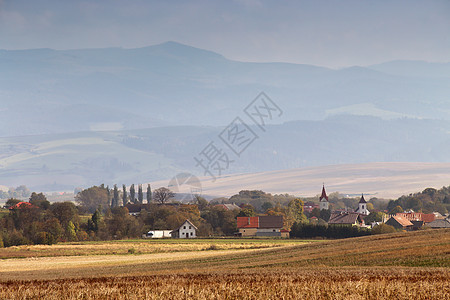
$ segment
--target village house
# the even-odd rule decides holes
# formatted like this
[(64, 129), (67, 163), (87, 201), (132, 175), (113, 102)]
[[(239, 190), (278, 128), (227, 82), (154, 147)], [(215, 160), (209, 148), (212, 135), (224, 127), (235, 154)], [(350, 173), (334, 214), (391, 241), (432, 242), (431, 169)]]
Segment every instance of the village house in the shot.
[(179, 228), (170, 232), (172, 238), (196, 238), (196, 230), (198, 230), (198, 229), (191, 221), (187, 220), (179, 227)]
[(10, 210), (19, 209), (28, 208), (32, 208), (37, 207), (28, 202), (20, 202), (8, 208)]
[(237, 205), (234, 203), (230, 204), (218, 204), (214, 206), (217, 207), (221, 207), (225, 209), (226, 210), (231, 210), (229, 211), (236, 210), (241, 210), (241, 208)]
[(397, 229), (410, 230), (412, 230), (414, 226), (414, 225), (411, 221), (407, 219), (402, 216), (400, 216), (394, 215), (396, 216), (392, 216), (389, 220), (387, 220), (385, 224), (392, 226)]
[(434, 229), (445, 228), (450, 228), (450, 220), (448, 219), (437, 219), (427, 224), (427, 226)]
[(319, 204), (312, 202), (306, 202), (303, 207), (303, 211), (308, 213), (312, 213), (313, 209), (317, 208), (318, 210), (319, 208)]
[(332, 213), (328, 222), (329, 225), (335, 225), (354, 226), (365, 227), (365, 224), (363, 218), (360, 214), (355, 212), (341, 211), (337, 211)]
[(411, 211), (413, 212), (401, 213), (396, 213), (396, 216), (400, 216), (410, 221), (423, 221), (424, 224), (426, 224), (434, 221), (436, 218), (435, 214), (431, 213), (432, 214), (418, 213), (415, 212)]
[(260, 236), (283, 237), (289, 237), (289, 233), (287, 230), (283, 230), (283, 216), (257, 216), (255, 217), (237, 217), (237, 225), (238, 231), (237, 235), (249, 237), (250, 236)]

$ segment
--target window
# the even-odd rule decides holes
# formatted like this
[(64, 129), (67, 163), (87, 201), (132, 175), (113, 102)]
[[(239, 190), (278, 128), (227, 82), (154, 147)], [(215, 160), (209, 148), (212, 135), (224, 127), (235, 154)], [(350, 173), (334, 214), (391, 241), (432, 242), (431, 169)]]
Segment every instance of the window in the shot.
[(191, 236), (193, 236), (193, 232), (191, 232)]
[(190, 225), (189, 228), (190, 229), (192, 229)]
[(183, 229), (186, 229), (186, 226), (184, 226)]

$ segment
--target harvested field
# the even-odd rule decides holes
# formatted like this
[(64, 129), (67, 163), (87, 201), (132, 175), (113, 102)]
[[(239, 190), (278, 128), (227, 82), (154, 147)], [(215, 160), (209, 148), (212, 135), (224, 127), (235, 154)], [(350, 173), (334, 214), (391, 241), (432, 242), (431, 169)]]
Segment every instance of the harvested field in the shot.
[(450, 229), (407, 232), (297, 245), (287, 244), (276, 247), (255, 249), (236, 249), (158, 253), (135, 255), (96, 255), (47, 258), (49, 257), (0, 260), (0, 299), (221, 299), (450, 299)]
[(122, 299), (437, 299), (450, 299), (449, 270), (403, 269), (344, 269), (322, 268), (309, 270), (309, 269), (290, 272), (267, 270), (260, 272), (184, 274), (130, 277), (122, 277), (44, 281), (21, 282), (13, 281), (0, 283), (0, 298), (5, 299)]
[(51, 245), (16, 246), (5, 248), (0, 248), (0, 259), (15, 258), (49, 257), (64, 256), (112, 255), (139, 254), (169, 253), (174, 252), (201, 251), (213, 249), (218, 250), (230, 250), (267, 248), (303, 244), (307, 241), (298, 240), (280, 239), (275, 240), (265, 239), (198, 239), (186, 241), (175, 239), (168, 239), (158, 240), (154, 240), (129, 240), (98, 242), (67, 243)]

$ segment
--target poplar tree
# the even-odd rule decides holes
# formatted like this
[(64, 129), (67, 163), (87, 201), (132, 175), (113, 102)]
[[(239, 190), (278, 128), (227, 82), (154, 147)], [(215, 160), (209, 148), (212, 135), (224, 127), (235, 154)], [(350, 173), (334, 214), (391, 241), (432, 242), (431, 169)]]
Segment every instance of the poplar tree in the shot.
[(148, 184), (147, 189), (146, 200), (147, 198), (147, 203), (151, 203), (152, 198), (152, 194), (150, 184)]
[(143, 202), (143, 191), (142, 186), (140, 183), (138, 186), (138, 200), (141, 205)]
[(135, 203), (136, 203), (136, 201), (135, 194), (136, 194), (135, 190), (135, 186), (133, 183), (130, 187), (130, 202)]
[(112, 205), (110, 206), (115, 207), (119, 206), (118, 205), (119, 199), (119, 194), (118, 189), (116, 184), (114, 185), (113, 198)]
[(125, 206), (126, 205), (128, 201), (127, 200), (127, 193), (126, 186), (127, 185), (123, 184), (123, 193), (122, 197), (123, 201), (123, 206)]

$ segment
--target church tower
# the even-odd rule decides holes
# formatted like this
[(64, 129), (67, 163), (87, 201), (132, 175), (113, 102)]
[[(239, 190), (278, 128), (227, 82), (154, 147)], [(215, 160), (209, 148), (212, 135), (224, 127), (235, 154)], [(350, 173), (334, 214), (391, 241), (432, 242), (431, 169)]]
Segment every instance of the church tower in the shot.
[(363, 193), (361, 197), (361, 198), (358, 204), (358, 210), (357, 208), (356, 212), (364, 215), (369, 215), (370, 213), (367, 208), (367, 203), (364, 198)]
[(329, 208), (328, 196), (327, 195), (325, 189), (323, 184), (323, 186), (322, 193), (319, 199), (319, 209), (322, 210), (328, 210)]

